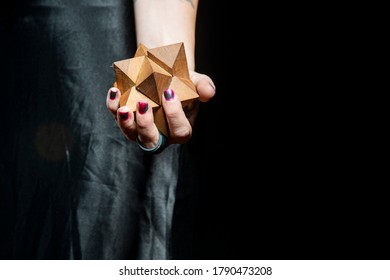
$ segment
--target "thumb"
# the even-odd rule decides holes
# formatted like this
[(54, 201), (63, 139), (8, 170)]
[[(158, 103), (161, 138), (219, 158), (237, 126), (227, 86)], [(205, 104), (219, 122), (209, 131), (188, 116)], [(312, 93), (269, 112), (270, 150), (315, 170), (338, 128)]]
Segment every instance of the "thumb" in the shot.
[(207, 102), (212, 98), (213, 98), (216, 92), (216, 88), (212, 80), (209, 76), (195, 72), (191, 72), (191, 79), (195, 86), (198, 94), (199, 94), (199, 100), (202, 102)]

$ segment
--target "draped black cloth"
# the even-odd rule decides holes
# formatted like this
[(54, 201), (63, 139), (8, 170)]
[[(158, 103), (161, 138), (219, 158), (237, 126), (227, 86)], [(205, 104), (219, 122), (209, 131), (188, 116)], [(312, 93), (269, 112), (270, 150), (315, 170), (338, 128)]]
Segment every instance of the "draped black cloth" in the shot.
[(114, 82), (113, 62), (131, 57), (136, 49), (133, 18), (132, 2), (125, 0), (40, 0), (19, 2), (9, 9), (2, 8), (0, 31), (1, 45), (1, 79), (3, 88), (0, 124), (2, 131), (0, 142), (0, 236), (0, 258), (5, 259), (174, 259), (191, 257), (192, 207), (196, 193), (196, 182), (187, 146), (171, 145), (163, 153), (154, 156), (146, 155), (132, 142), (125, 139), (105, 105), (107, 91)]

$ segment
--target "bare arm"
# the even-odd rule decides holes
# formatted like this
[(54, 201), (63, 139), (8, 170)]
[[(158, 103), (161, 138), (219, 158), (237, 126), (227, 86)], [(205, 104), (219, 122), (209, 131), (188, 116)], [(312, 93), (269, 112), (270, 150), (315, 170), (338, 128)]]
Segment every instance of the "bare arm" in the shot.
[[(195, 71), (195, 32), (198, 0), (134, 0), (134, 6), (137, 44), (144, 44), (147, 48), (153, 48), (176, 43), (183, 42), (184, 43), (191, 80), (194, 84), (199, 95), (199, 101), (206, 102), (210, 100), (215, 94), (215, 87), (210, 77)], [(119, 107), (119, 100), (122, 93), (116, 88), (112, 88), (108, 91), (107, 98), (107, 107), (115, 117), (122, 131), (128, 139), (139, 142), (143, 148), (152, 149), (156, 148), (161, 151), (159, 141), (162, 139), (154, 122), (153, 110), (149, 110), (146, 102), (138, 102), (137, 112), (133, 113), (128, 106)], [(179, 144), (187, 142), (192, 136), (192, 127), (195, 121), (199, 108), (199, 102), (193, 102), (193, 106), (187, 106), (185, 111), (182, 107), (180, 99), (173, 93), (167, 89), (162, 100), (162, 104), (169, 128), (169, 138), (166, 143), (171, 144), (175, 143)]]
[(143, 43), (147, 48), (152, 48), (180, 42), (184, 43), (189, 70), (195, 71), (195, 37), (196, 17), (198, 0), (134, 0), (135, 21), (136, 27), (137, 43)]

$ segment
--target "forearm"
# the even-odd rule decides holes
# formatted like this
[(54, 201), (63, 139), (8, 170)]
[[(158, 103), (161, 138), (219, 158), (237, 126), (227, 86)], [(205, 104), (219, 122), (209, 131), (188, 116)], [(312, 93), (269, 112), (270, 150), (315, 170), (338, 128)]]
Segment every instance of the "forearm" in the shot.
[(198, 0), (134, 0), (135, 17), (137, 41), (138, 44), (143, 43), (147, 48), (152, 48), (180, 42), (184, 42), (188, 66), (190, 70), (195, 70), (195, 37), (196, 17)]

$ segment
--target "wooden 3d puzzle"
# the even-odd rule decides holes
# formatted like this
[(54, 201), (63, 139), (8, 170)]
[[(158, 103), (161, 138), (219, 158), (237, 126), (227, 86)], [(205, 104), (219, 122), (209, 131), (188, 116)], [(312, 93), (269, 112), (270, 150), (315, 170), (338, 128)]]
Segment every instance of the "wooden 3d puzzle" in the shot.
[(157, 127), (164, 136), (169, 136), (169, 130), (162, 105), (163, 92), (170, 87), (175, 93), (176, 97), (180, 99), (183, 108), (198, 98), (195, 86), (190, 78), (185, 52), (184, 43), (178, 43), (150, 49), (140, 43), (133, 58), (117, 61), (113, 63), (115, 74), (115, 81), (114, 86), (121, 90), (120, 106), (128, 106), (134, 113), (136, 110), (136, 105), (138, 101), (143, 100), (148, 102), (149, 108), (153, 109), (154, 120)]

